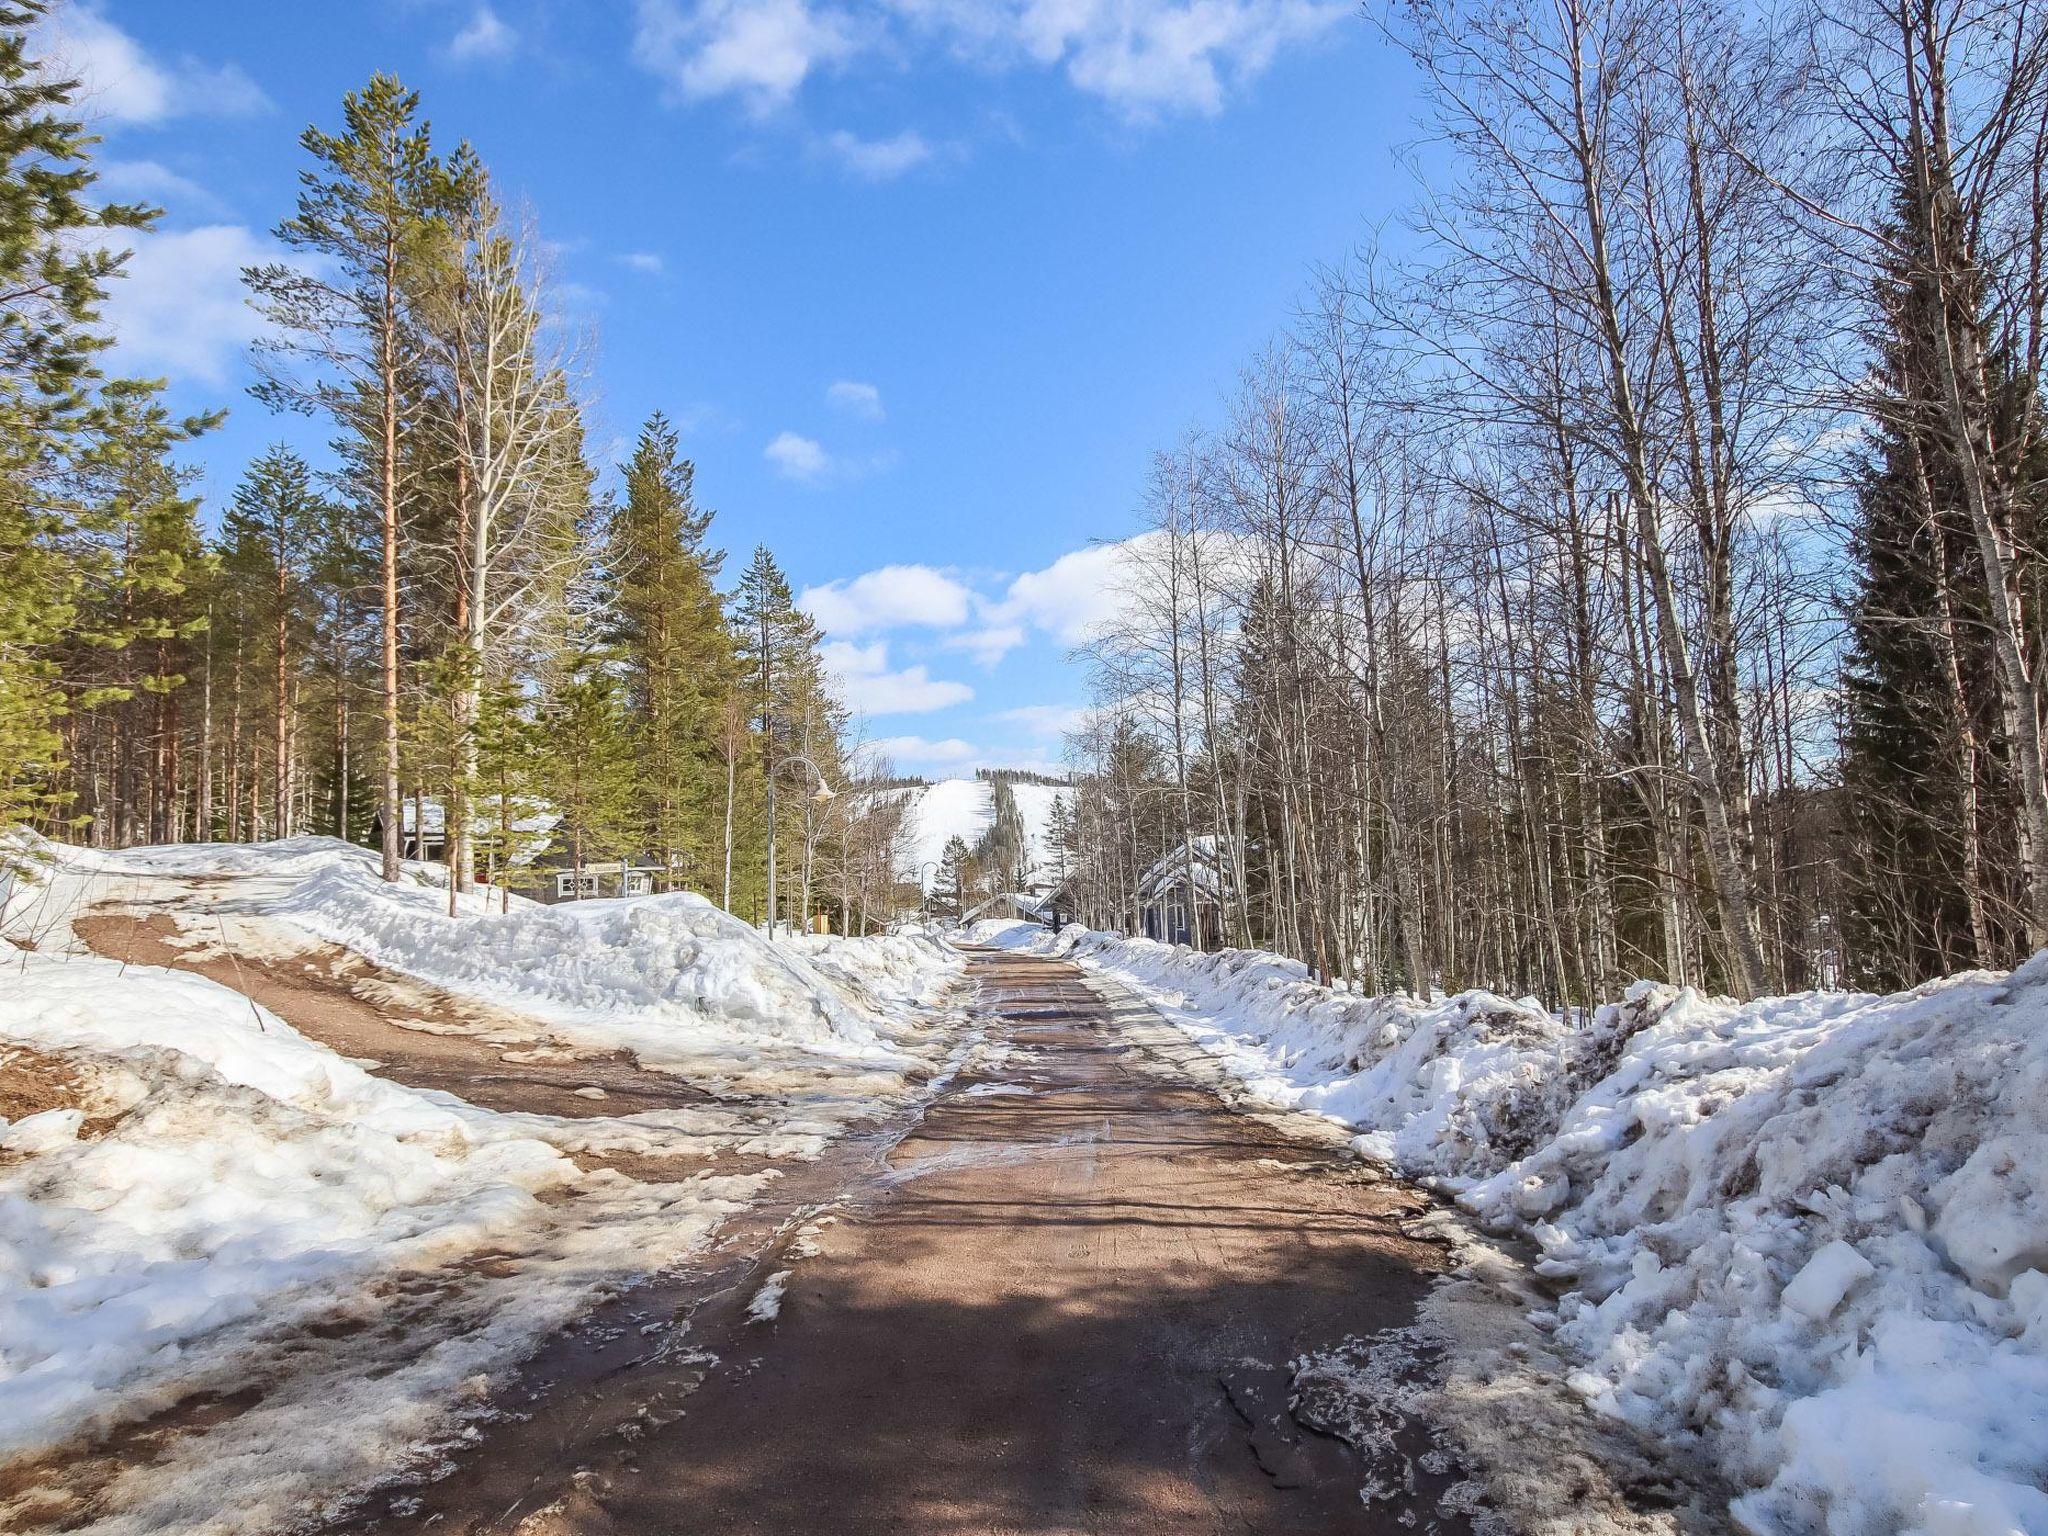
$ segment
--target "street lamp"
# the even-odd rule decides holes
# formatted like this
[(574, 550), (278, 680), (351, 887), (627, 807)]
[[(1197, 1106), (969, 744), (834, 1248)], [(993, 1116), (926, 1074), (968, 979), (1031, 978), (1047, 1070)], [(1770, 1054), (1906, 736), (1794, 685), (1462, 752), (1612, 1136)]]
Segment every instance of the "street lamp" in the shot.
[(792, 762), (800, 762), (810, 769), (817, 779), (817, 788), (810, 798), (817, 804), (828, 803), (836, 797), (823, 772), (809, 757), (801, 753), (792, 753), (773, 763), (766, 777), (766, 807), (768, 823), (767, 864), (767, 896), (768, 936), (770, 943), (774, 941), (778, 917), (775, 789), (776, 775)]

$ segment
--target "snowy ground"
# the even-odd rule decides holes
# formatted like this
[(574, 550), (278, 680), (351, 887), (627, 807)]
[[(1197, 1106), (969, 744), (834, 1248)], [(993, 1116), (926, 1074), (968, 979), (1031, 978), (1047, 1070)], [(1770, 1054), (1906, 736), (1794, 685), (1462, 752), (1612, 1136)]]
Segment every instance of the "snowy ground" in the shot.
[[(30, 1473), (0, 1481), (0, 1524), (13, 1529), (77, 1521), (54, 1469), (81, 1464), (77, 1450), (160, 1414), (177, 1431), (210, 1394), (256, 1393), (260, 1401), (145, 1464), (124, 1464), (94, 1491), (99, 1530), (266, 1528), (462, 1436), (477, 1404), (538, 1339), (587, 1310), (594, 1298), (679, 1261), (777, 1176), (773, 1162), (814, 1157), (850, 1125), (912, 1098), (940, 1067), (947, 1035), (935, 1006), (959, 961), (929, 941), (901, 938), (774, 945), (694, 896), (487, 911), (480, 896), (454, 919), (430, 870), (385, 887), (364, 852), (318, 838), (285, 843), (93, 853), (55, 848), (40, 879), (15, 884), (0, 919), (0, 1115), (0, 1469)], [(109, 909), (168, 914), (188, 955), (297, 956), (336, 945), (491, 1010), (490, 1060), (630, 1051), (643, 1069), (686, 1076), (713, 1096), (703, 1103), (616, 1116), (503, 1113), (374, 1075), (226, 986), (187, 972), (121, 964), (86, 953), (72, 922)], [(602, 1163), (613, 1153), (653, 1154), (664, 1174), (632, 1178)]]
[(1057, 937), (1028, 925), (983, 924), (971, 940), (1075, 955), (1158, 1006), (1258, 1100), (1342, 1122), (1362, 1150), (1444, 1190), (1483, 1224), (1529, 1238), (1557, 1303), (1538, 1319), (1589, 1405), (1668, 1444), (1702, 1446), (1741, 1490), (1735, 1517), (1754, 1532), (1990, 1536), (2048, 1531), (2048, 955), (2009, 976), (1973, 973), (1897, 995), (1809, 994), (1739, 1004), (1646, 984), (1572, 1028), (1529, 1004), (1480, 992), (1433, 999), (1352, 997), (1315, 986), (1299, 964), (1251, 951), (1208, 955), (1071, 928)]

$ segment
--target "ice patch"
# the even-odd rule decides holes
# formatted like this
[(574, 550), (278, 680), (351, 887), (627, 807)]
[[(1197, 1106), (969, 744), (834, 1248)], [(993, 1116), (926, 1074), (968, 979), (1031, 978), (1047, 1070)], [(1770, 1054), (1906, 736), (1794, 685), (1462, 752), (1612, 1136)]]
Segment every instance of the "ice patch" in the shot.
[(747, 1308), (747, 1319), (750, 1324), (759, 1324), (773, 1321), (779, 1317), (787, 1286), (793, 1274), (792, 1270), (785, 1269), (771, 1274), (751, 1299)]

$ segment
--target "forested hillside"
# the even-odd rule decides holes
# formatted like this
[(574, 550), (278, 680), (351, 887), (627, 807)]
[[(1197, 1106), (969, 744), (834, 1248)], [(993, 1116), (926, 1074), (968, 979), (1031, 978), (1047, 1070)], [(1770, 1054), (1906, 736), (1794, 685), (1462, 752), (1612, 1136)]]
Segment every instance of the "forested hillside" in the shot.
[(555, 855), (573, 869), (629, 857), (652, 868), (658, 889), (696, 889), (755, 921), (766, 921), (770, 786), (784, 791), (776, 850), (783, 916), (881, 903), (893, 885), (891, 808), (874, 796), (817, 794), (889, 769), (859, 752), (820, 658), (820, 638), (768, 548), (729, 571), (676, 429), (659, 412), (646, 420), (618, 477), (597, 474), (585, 438), (591, 338), (561, 306), (537, 219), (512, 210), (469, 143), (431, 130), (420, 94), (379, 73), (301, 136), (300, 194), (273, 231), (288, 258), (244, 272), (249, 297), (266, 319), (256, 400), (221, 405), (311, 416), (332, 432), (331, 469), (278, 445), (249, 464), (225, 506), (202, 506), (185, 453), (221, 416), (174, 417), (157, 382), (108, 375), (101, 307), (125, 260), (123, 234), (148, 230), (160, 210), (96, 196), (94, 141), (79, 121), (75, 82), (41, 67), (30, 50), (42, 0), (0, 12), (0, 278), (6, 317), (0, 376), (0, 821), (103, 847), (323, 833), (380, 844), (387, 878), (396, 878), (407, 826), (446, 827), (452, 890), (533, 882), (532, 808), (547, 807)]

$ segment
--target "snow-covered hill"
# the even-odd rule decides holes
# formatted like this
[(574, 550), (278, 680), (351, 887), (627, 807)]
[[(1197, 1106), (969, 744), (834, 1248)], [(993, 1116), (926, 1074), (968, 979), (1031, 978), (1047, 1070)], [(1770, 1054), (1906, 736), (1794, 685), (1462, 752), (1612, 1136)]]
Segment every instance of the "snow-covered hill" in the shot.
[[(905, 836), (899, 845), (899, 875), (927, 891), (932, 890), (946, 843), (956, 835), (971, 847), (987, 830), (994, 819), (994, 786), (990, 781), (977, 777), (950, 779), (897, 791), (908, 799)], [(1034, 878), (1043, 874), (1049, 862), (1048, 839), (1056, 797), (1072, 792), (1060, 786), (1016, 782), (1012, 786), (1023, 821)]]

